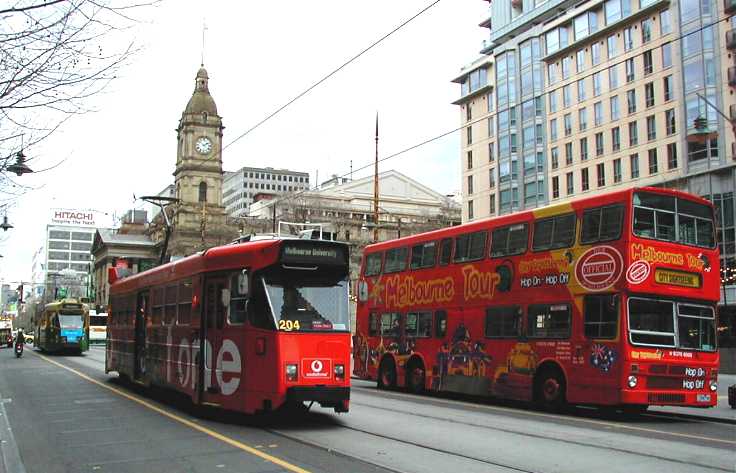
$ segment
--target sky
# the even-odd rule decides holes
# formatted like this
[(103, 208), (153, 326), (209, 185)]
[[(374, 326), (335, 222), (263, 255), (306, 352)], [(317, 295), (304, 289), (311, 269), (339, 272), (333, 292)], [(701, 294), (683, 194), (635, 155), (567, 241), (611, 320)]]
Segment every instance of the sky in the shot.
[[(21, 177), (22, 183), (33, 188), (8, 208), (8, 220), (15, 227), (0, 236), (0, 278), (6, 282), (30, 281), (33, 255), (43, 245), (52, 207), (95, 211), (98, 226), (111, 226), (126, 210), (145, 207), (135, 196), (156, 194), (174, 181), (177, 123), (194, 89), (195, 76), (203, 57), (210, 79), (209, 87), (224, 125), (223, 169), (230, 172), (245, 166), (283, 168), (310, 173), (312, 182), (327, 180), (332, 174), (348, 175), (352, 163), (355, 179), (371, 174), (375, 150), (375, 117), (379, 115), (379, 159), (456, 128), (461, 125), (460, 109), (451, 103), (460, 96), (460, 85), (450, 82), (466, 65), (477, 59), (488, 30), (478, 27), (487, 12), (488, 3), (480, 0), (442, 0), (260, 127), (241, 137), (246, 131), (340, 65), (433, 2), (429, 0), (375, 0), (368, 2), (339, 0), (260, 2), (166, 0), (156, 7), (146, 9), (139, 23), (125, 33), (140, 49), (116, 80), (86, 104), (95, 111), (71, 118), (55, 135), (27, 151), (32, 169), (62, 163), (51, 171)], [(380, 164), (379, 171), (395, 169), (445, 195), (461, 189), (460, 138), (459, 132)]]

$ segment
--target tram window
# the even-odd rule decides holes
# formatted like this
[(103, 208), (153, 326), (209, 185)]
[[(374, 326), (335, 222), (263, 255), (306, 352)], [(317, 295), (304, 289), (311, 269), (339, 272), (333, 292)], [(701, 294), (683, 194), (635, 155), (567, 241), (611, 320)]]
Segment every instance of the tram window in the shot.
[(571, 213), (538, 220), (534, 224), (534, 233), (532, 247), (533, 251), (539, 251), (571, 247), (574, 243), (576, 222), (575, 214)]
[(370, 313), (369, 318), (369, 336), (378, 336), (380, 332), (380, 321), (379, 314), (374, 312), (375, 313)]
[(173, 285), (166, 287), (165, 293), (165, 300), (164, 321), (165, 325), (171, 325), (176, 319), (177, 297), (177, 286)]
[(447, 330), (447, 315), (446, 311), (442, 310), (435, 311), (435, 337), (440, 338), (444, 338), (446, 334)]
[(411, 312), (407, 314), (406, 319), (405, 333), (407, 337), (422, 338), (427, 338), (431, 337), (432, 316), (431, 312), (424, 311), (422, 312)]
[(494, 230), (492, 234), (491, 243), (491, 256), (495, 258), (522, 254), (526, 252), (528, 241), (528, 224), (525, 223), (512, 225)]
[(268, 301), (267, 300), (263, 280), (257, 282), (253, 279), (252, 289), (247, 306), (247, 317), (249, 324), (256, 328), (269, 329), (275, 329), (275, 324)]
[(408, 253), (408, 247), (403, 247), (401, 248), (395, 248), (387, 250), (385, 256), (384, 269), (384, 273), (391, 273), (404, 271), (406, 269)]
[(383, 313), (381, 319), (381, 335), (385, 336), (394, 337), (398, 337), (400, 334), (400, 313)]
[(617, 295), (587, 295), (584, 299), (584, 331), (586, 338), (595, 339), (612, 339), (616, 337), (618, 328), (619, 299)]
[(441, 241), (440, 255), (439, 262), (440, 266), (445, 266), (449, 264), (451, 258), (452, 246), (452, 239), (446, 238)]
[(375, 253), (366, 255), (366, 263), (364, 273), (365, 276), (372, 276), (381, 274), (382, 253), (378, 252), (380, 253)]
[(583, 214), (582, 226), (580, 239), (582, 244), (615, 240), (619, 239), (621, 234), (623, 215), (623, 205), (612, 205), (614, 206), (601, 207), (585, 210)]
[(207, 328), (211, 328), (222, 329), (224, 324), (224, 317), (226, 308), (223, 302), (223, 294), (226, 289), (226, 280), (218, 278), (207, 282), (207, 293), (206, 314)]
[(191, 317), (192, 305), (192, 284), (191, 280), (186, 280), (181, 282), (180, 282), (178, 290), (178, 302), (177, 325), (189, 325)]
[(490, 338), (514, 338), (518, 336), (519, 332), (519, 319), (518, 315), (520, 310), (519, 306), (510, 306), (508, 307), (495, 307), (486, 309), (485, 329), (485, 337)]
[(228, 324), (235, 325), (244, 323), (246, 318), (246, 308), (248, 297), (247, 292), (247, 288), (242, 288), (240, 284), (241, 274), (239, 271), (231, 275), (230, 280), (230, 301), (228, 313)]
[(571, 313), (570, 306), (566, 304), (541, 304), (539, 305), (530, 305), (528, 309), (528, 325), (527, 330), (529, 338), (569, 338), (571, 326)]
[(435, 263), (437, 250), (437, 243), (433, 241), (416, 245), (412, 247), (411, 256), (411, 270), (434, 267)]
[(163, 286), (158, 288), (154, 288), (153, 292), (152, 311), (152, 325), (161, 325), (163, 320), (164, 306), (164, 290)]
[(482, 259), (485, 252), (485, 246), (487, 238), (487, 231), (480, 231), (478, 232), (461, 235), (455, 238), (455, 249), (453, 262), (467, 262)]

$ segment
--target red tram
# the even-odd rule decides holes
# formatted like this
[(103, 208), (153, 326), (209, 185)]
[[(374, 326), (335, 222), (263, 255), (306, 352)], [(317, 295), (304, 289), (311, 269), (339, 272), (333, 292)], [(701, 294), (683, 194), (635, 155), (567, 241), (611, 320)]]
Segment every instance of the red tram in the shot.
[(350, 392), (350, 320), (348, 306), (348, 248), (346, 244), (328, 241), (273, 238), (217, 247), (117, 281), (111, 276), (109, 319), (106, 352), (106, 372), (117, 371), (120, 376), (147, 386), (156, 385), (187, 393), (196, 404), (216, 405), (225, 409), (250, 413), (273, 410), (285, 405), (315, 402), (339, 412), (348, 412)]

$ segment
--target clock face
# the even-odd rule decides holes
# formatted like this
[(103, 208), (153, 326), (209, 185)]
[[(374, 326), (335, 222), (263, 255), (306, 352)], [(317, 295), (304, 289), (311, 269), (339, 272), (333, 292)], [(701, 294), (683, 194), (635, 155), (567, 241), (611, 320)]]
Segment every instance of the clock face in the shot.
[(195, 146), (197, 151), (201, 154), (206, 154), (210, 152), (212, 148), (212, 144), (210, 140), (206, 137), (200, 137), (196, 142)]

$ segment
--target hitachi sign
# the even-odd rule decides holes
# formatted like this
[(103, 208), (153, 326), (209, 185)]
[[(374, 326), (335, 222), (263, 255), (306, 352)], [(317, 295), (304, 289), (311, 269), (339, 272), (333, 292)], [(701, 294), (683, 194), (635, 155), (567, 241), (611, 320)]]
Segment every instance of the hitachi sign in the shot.
[(69, 210), (52, 210), (52, 223), (55, 224), (67, 225), (84, 226), (95, 226), (95, 218), (94, 213), (88, 212)]

